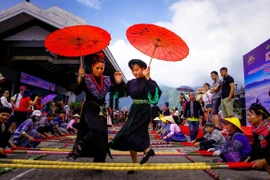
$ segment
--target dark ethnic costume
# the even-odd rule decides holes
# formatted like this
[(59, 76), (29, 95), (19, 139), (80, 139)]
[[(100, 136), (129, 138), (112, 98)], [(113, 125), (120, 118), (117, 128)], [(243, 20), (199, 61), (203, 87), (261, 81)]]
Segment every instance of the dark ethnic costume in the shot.
[(253, 161), (259, 159), (264, 159), (266, 160), (268, 165), (270, 165), (270, 120), (268, 119), (267, 119), (263, 121), (261, 125), (257, 127), (253, 126), (252, 126), (254, 142), (252, 146), (252, 150), (250, 156), (250, 161)]
[(109, 144), (109, 147), (116, 150), (125, 151), (130, 151), (130, 150), (138, 152), (142, 152), (146, 150), (150, 145), (150, 140), (148, 131), (148, 127), (151, 120), (151, 107), (150, 103), (155, 104), (157, 103), (162, 92), (159, 88), (156, 82), (151, 79), (148, 80), (144, 77), (130, 80), (127, 84), (121, 83), (115, 86), (114, 90), (115, 95), (119, 98), (125, 96), (130, 96), (133, 100), (128, 117), (128, 120), (115, 137)]
[[(78, 95), (83, 91), (84, 91), (86, 95), (86, 99), (83, 104), (82, 107), (81, 115), (76, 142), (74, 146), (75, 153), (77, 153), (75, 159), (77, 156), (84, 157), (94, 157), (94, 162), (105, 162), (107, 152), (110, 156), (110, 153), (108, 146), (108, 136), (107, 121), (105, 116), (104, 102), (105, 104), (105, 97), (107, 93), (111, 87), (110, 77), (107, 76), (95, 77), (91, 74), (85, 74), (83, 79), (81, 83), (77, 86), (75, 90), (75, 94)], [(78, 149), (78, 144), (81, 148), (81, 150)], [(73, 153), (72, 157), (74, 158)]]
[[(1, 148), (5, 149), (6, 147), (7, 145), (8, 147), (10, 136), (11, 138), (12, 134), (8, 129), (8, 124), (5, 122), (0, 122), (0, 148)], [(5, 107), (1, 107), (0, 109), (0, 113), (5, 112), (11, 114), (12, 112), (13, 111), (9, 108)], [(0, 158), (5, 158), (6, 156), (7, 155), (1, 154), (0, 153)]]
[(10, 138), (12, 134), (11, 133), (8, 129), (8, 124), (5, 122), (0, 122), (1, 129), (0, 132), (0, 148), (1, 148), (5, 149), (8, 144)]

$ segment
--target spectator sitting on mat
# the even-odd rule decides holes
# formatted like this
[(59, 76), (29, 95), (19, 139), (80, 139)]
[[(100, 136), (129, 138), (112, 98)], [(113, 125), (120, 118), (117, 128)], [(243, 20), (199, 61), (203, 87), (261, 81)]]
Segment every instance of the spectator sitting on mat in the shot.
[(54, 114), (50, 113), (49, 114), (48, 112), (47, 117), (42, 117), (41, 119), (38, 123), (37, 131), (47, 137), (51, 137), (52, 135), (56, 135), (56, 133), (54, 133), (52, 122), (54, 119)]
[(187, 140), (185, 136), (181, 131), (179, 127), (175, 122), (172, 115), (170, 116), (165, 116), (164, 118), (166, 119), (165, 132), (163, 135), (163, 140), (167, 141), (168, 143), (168, 141), (179, 142), (187, 142)]
[(63, 135), (68, 134), (68, 130), (67, 132), (66, 128), (62, 127), (63, 121), (64, 116), (65, 118), (65, 111), (59, 111), (61, 112), (57, 112), (57, 114), (52, 122), (54, 131), (56, 133), (59, 135)]
[(207, 121), (205, 125), (205, 129), (207, 133), (202, 137), (193, 141), (195, 147), (200, 147), (200, 150), (207, 150), (211, 148), (216, 148), (220, 146), (224, 145), (225, 141), (225, 139), (219, 130), (218, 130), (214, 128), (214, 124), (210, 121)]
[(71, 120), (69, 122), (66, 129), (68, 130), (66, 131), (68, 131), (72, 134), (73, 134), (77, 133), (78, 129), (79, 118), (80, 118), (79, 114), (74, 114), (76, 115), (73, 115)]
[(240, 120), (236, 117), (232, 117), (228, 118), (224, 118), (225, 122), (227, 125), (228, 135), (226, 136), (226, 140), (223, 146), (221, 146), (217, 148), (211, 148), (207, 150), (210, 152), (214, 151), (213, 156), (218, 156), (222, 158), (222, 161), (227, 162), (241, 162), (245, 161), (250, 154), (251, 150), (251, 147), (247, 138), (243, 133), (243, 131), (241, 127)]
[(35, 141), (35, 139), (41, 139), (43, 135), (37, 132), (37, 131), (34, 126), (35, 123), (41, 119), (41, 115), (42, 115), (41, 111), (37, 110), (34, 110), (30, 118), (26, 120), (15, 130), (14, 134), (13, 141), (15, 145), (23, 147), (27, 147), (34, 148), (39, 145), (40, 141)]

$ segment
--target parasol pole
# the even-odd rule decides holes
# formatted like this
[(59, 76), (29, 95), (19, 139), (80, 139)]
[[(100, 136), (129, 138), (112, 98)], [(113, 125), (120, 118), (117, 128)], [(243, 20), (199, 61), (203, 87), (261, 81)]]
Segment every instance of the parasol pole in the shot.
[(78, 38), (77, 37), (78, 45), (78, 46), (80, 50), (80, 67), (83, 67), (82, 55), (81, 50), (81, 45), (80, 40), (82, 39)]
[(155, 47), (152, 53), (151, 58), (149, 63), (148, 68), (150, 68), (151, 63), (155, 53), (158, 47), (156, 44)]
[(82, 58), (81, 54), (80, 57), (80, 64), (83, 68)]

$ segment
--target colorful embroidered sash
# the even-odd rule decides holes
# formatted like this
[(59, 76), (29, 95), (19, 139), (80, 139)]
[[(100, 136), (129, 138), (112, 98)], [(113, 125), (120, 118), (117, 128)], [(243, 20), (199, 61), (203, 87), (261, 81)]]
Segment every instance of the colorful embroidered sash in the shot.
[(84, 77), (86, 86), (91, 93), (100, 100), (104, 98), (109, 90), (110, 86), (111, 88), (111, 84), (110, 77), (108, 76), (101, 76), (101, 85), (99, 86), (96, 81), (92, 74), (85, 74)]

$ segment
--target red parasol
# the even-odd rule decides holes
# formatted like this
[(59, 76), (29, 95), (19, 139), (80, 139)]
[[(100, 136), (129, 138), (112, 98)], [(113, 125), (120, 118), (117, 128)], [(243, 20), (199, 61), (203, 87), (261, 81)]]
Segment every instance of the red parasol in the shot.
[(149, 67), (153, 58), (161, 60), (170, 61), (179, 61), (185, 58), (189, 53), (189, 49), (185, 42), (177, 35), (173, 32), (163, 27), (151, 24), (135, 24), (127, 29), (126, 35), (129, 41), (136, 49), (145, 54), (151, 57)]
[(100, 51), (108, 46), (111, 39), (111, 37), (109, 33), (103, 29), (100, 28), (95, 26), (85, 25), (78, 25), (74, 26), (70, 26), (56, 31), (47, 36), (45, 40), (45, 47), (50, 51), (56, 54), (63, 56), (75, 57), (80, 56), (80, 61), (82, 66), (82, 56), (83, 56), (94, 53)]

